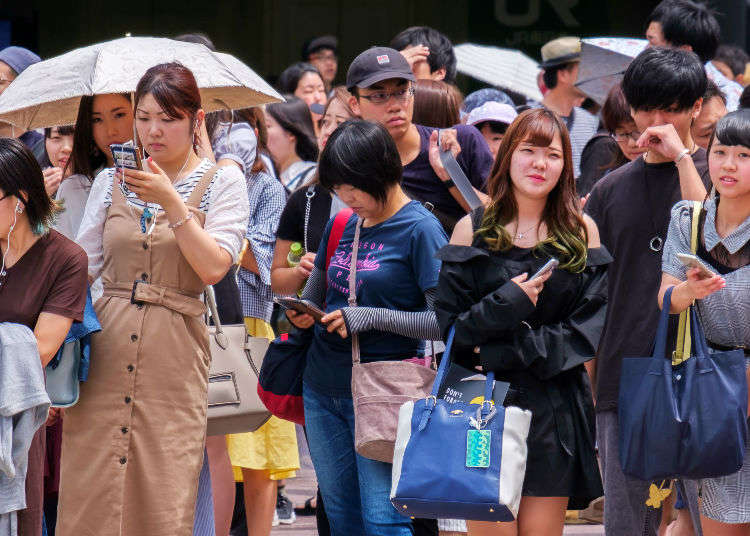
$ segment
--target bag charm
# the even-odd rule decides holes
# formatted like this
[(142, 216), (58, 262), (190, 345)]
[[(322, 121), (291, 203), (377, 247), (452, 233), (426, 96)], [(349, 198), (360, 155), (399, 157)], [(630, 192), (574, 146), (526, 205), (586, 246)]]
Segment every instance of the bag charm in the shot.
[(469, 423), (476, 428), (467, 431), (467, 440), (466, 463), (466, 468), (488, 468), (490, 464), (491, 430), (483, 429), (486, 425), (495, 415), (498, 412), (492, 403), (492, 408), (486, 418), (482, 418), (481, 411), (481, 405), (477, 412), (477, 416), (470, 418)]

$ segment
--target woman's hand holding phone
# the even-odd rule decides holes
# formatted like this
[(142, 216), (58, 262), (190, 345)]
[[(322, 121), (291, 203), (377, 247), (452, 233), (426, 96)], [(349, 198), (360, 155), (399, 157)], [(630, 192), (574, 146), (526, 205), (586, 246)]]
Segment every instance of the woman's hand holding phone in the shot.
[(548, 280), (552, 273), (552, 270), (548, 270), (547, 272), (533, 279), (528, 279), (528, 273), (523, 273), (511, 279), (511, 281), (520, 287), (535, 306), (537, 305), (539, 295), (543, 289), (544, 283)]
[(686, 273), (688, 279), (684, 284), (694, 299), (702, 299), (717, 291), (725, 287), (726, 283), (725, 279), (721, 275), (715, 274), (710, 277), (704, 277), (700, 268), (689, 268)]
[[(173, 185), (170, 179), (150, 157), (147, 161), (149, 171), (142, 171), (126, 168), (122, 168), (117, 171), (117, 176), (122, 178), (125, 182), (129, 190), (136, 194), (139, 199), (147, 203), (158, 203), (168, 214), (175, 209), (178, 204), (182, 204), (182, 200)], [(184, 216), (180, 213), (180, 217)]]
[(300, 329), (308, 329), (314, 325), (315, 321), (311, 315), (303, 313), (300, 313), (292, 309), (286, 309), (285, 313), (290, 322), (296, 327)]

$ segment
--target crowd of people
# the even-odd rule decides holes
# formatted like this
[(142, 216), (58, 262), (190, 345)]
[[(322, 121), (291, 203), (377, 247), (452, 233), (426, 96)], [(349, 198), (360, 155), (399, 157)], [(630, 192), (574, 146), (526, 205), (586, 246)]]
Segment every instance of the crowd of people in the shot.
[[(283, 70), (276, 84), (285, 101), (252, 108), (204, 113), (195, 76), (179, 62), (154, 65), (141, 78), (134, 93), (82, 96), (76, 123), (19, 133), (3, 126), (0, 152), (0, 535), (262, 536), (278, 523), (295, 523), (295, 509), (283, 488), (301, 467), (296, 424), (274, 416), (257, 431), (223, 436), (206, 436), (208, 373), (211, 357), (202, 294), (213, 285), (222, 323), (245, 325), (248, 335), (270, 339), (293, 330), (311, 336), (303, 377), (304, 435), (320, 489), (297, 512), (316, 515), (320, 535), (560, 535), (569, 512), (602, 509), (606, 535), (750, 536), (750, 444), (737, 473), (702, 480), (678, 479), (663, 506), (652, 503), (654, 483), (625, 474), (619, 450), (620, 375), (624, 357), (650, 355), (665, 294), (669, 292), (674, 316), (694, 304), (711, 348), (744, 350), (750, 367), (750, 113), (746, 51), (722, 44), (715, 13), (693, 0), (662, 0), (643, 25), (650, 46), (636, 56), (600, 107), (576, 86), (581, 58), (581, 38), (560, 37), (541, 47), (540, 103), (503, 88), (483, 88), (464, 97), (456, 85), (456, 58), (450, 38), (429, 27), (408, 27), (386, 45), (365, 49), (347, 66), (344, 85), (338, 85), (337, 38), (319, 36), (304, 43), (300, 61)], [(514, 522), (413, 519), (391, 505), (392, 464), (367, 458), (356, 450), (352, 380), (353, 338), (361, 362), (415, 359), (431, 367), (434, 341), (446, 340), (453, 328), (453, 362), (511, 384), (504, 403), (532, 411), (520, 508)], [(102, 327), (91, 339), (89, 374), (75, 406), (48, 409), (43, 372), (76, 324), (93, 310)], [(0, 52), (0, 93), (40, 57), (13, 45)], [(117, 169), (109, 145), (131, 141), (143, 152), (143, 170)], [(474, 209), (440, 156), (450, 151), (482, 206)], [(324, 310), (322, 319), (278, 306), (274, 297), (296, 295)], [(680, 259), (692, 251), (710, 270), (709, 276)], [(203, 33), (174, 37), (216, 49)], [(554, 270), (532, 277), (552, 257), (560, 262)]]

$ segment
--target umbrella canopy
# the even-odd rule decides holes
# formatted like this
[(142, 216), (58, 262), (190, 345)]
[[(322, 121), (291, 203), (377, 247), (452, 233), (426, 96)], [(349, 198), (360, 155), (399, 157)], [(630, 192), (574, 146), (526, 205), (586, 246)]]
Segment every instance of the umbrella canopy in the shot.
[(191, 70), (201, 91), (203, 109), (208, 112), (223, 109), (238, 109), (284, 100), (275, 90), (241, 61), (228, 54), (214, 53), (202, 44), (182, 42), (164, 38), (140, 37), (126, 37), (73, 50), (64, 54), (32, 65), (21, 73), (0, 96), (0, 120), (24, 130), (75, 124), (81, 96), (101, 94), (134, 92), (141, 77), (151, 67), (161, 63), (178, 61)]
[(541, 101), (543, 97), (537, 85), (537, 76), (540, 71), (538, 62), (517, 50), (466, 43), (454, 47), (457, 60), (457, 71), (497, 87), (506, 88), (524, 95), (528, 98)]
[(603, 104), (611, 88), (622, 80), (625, 71), (632, 60), (649, 45), (646, 39), (601, 37), (582, 40), (581, 61), (576, 86), (587, 95), (599, 104)]

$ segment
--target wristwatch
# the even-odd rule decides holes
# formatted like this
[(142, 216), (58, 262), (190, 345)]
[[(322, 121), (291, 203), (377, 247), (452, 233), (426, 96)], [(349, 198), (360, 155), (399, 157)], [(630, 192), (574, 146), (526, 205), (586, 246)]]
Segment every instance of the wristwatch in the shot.
[(442, 181), (442, 184), (447, 188), (445, 189), (449, 189), (456, 186), (454, 182), (453, 179), (449, 179), (445, 181)]

